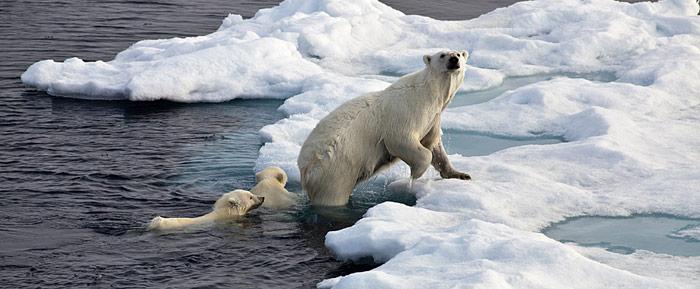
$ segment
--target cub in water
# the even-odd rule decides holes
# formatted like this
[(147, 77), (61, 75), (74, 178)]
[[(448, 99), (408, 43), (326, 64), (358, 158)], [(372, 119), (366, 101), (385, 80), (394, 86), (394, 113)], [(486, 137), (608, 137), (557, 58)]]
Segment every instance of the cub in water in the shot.
[(175, 230), (197, 225), (232, 219), (243, 216), (249, 211), (257, 208), (263, 204), (265, 198), (257, 196), (248, 191), (242, 190), (235, 190), (224, 194), (216, 201), (211, 212), (202, 216), (191, 218), (166, 218), (159, 216), (152, 219), (148, 226), (148, 230), (160, 231), (167, 230)]
[(256, 174), (256, 180), (257, 184), (249, 191), (257, 196), (264, 197), (265, 201), (261, 206), (264, 207), (274, 209), (279, 209), (291, 207), (293, 205), (297, 202), (297, 195), (289, 192), (285, 188), (288, 178), (284, 170), (278, 167), (272, 166), (264, 169)]

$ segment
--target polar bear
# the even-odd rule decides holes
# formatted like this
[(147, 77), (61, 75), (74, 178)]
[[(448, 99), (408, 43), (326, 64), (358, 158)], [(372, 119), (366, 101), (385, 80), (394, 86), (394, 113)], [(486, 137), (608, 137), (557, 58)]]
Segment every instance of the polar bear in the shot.
[(264, 201), (264, 197), (259, 197), (248, 191), (242, 190), (235, 190), (224, 194), (215, 202), (212, 212), (205, 215), (193, 218), (166, 218), (159, 216), (152, 219), (148, 226), (148, 230), (161, 231), (182, 229), (190, 226), (203, 224), (232, 219), (245, 215), (249, 211), (259, 207)]
[(443, 178), (471, 179), (470, 175), (455, 170), (448, 159), (441, 140), (440, 118), (441, 114), (462, 84), (468, 55), (467, 51), (442, 51), (431, 56), (427, 55), (422, 58), (426, 68), (402, 77), (383, 91), (369, 93), (346, 102), (324, 117), (312, 131), (302, 146), (297, 162), (300, 171), (302, 188), (307, 192), (312, 204), (322, 206), (340, 206), (346, 204), (352, 191), (358, 182), (363, 181), (399, 159), (410, 165), (412, 179), (418, 179), (428, 168), (431, 163)]
[(287, 208), (295, 204), (297, 200), (297, 196), (295, 194), (288, 192), (285, 188), (288, 178), (286, 172), (278, 167), (272, 166), (264, 169), (256, 174), (256, 185), (249, 191), (258, 196), (264, 197), (265, 201), (261, 206), (264, 207), (275, 209)]

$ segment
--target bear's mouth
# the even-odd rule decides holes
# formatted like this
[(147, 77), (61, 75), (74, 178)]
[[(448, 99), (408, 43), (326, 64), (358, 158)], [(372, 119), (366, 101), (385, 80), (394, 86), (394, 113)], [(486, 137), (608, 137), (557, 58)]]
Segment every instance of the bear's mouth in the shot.
[(457, 63), (448, 63), (447, 68), (449, 70), (456, 70), (460, 68), (460, 65)]

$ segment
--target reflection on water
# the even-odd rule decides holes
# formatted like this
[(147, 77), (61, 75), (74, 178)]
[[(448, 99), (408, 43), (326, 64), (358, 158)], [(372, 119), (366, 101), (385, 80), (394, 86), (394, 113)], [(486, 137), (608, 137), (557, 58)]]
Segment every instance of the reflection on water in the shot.
[(628, 254), (640, 249), (654, 252), (680, 256), (700, 256), (700, 235), (692, 235), (684, 233), (700, 226), (700, 219), (693, 219), (683, 218), (667, 215), (639, 215), (625, 218), (601, 217), (582, 217), (572, 218), (560, 223), (554, 224), (542, 231), (551, 238), (564, 242), (574, 242), (580, 245), (601, 247), (613, 252)]

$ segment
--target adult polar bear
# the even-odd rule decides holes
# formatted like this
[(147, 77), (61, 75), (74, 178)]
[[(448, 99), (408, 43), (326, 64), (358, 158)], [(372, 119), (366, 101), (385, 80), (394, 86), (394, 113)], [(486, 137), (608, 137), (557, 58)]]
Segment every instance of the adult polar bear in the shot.
[(363, 181), (394, 162), (398, 157), (410, 166), (412, 179), (417, 179), (425, 172), (431, 163), (439, 172), (442, 178), (471, 179), (468, 174), (456, 171), (448, 160), (441, 139), (440, 116), (463, 82), (465, 68), (468, 55), (467, 51), (445, 51), (422, 57), (426, 66), (423, 70), (402, 77), (383, 91), (369, 93), (351, 100), (343, 104), (320, 121), (303, 144), (297, 161), (301, 176), (302, 187), (308, 194), (312, 204), (323, 206), (340, 206), (346, 204), (352, 191), (358, 182)]

